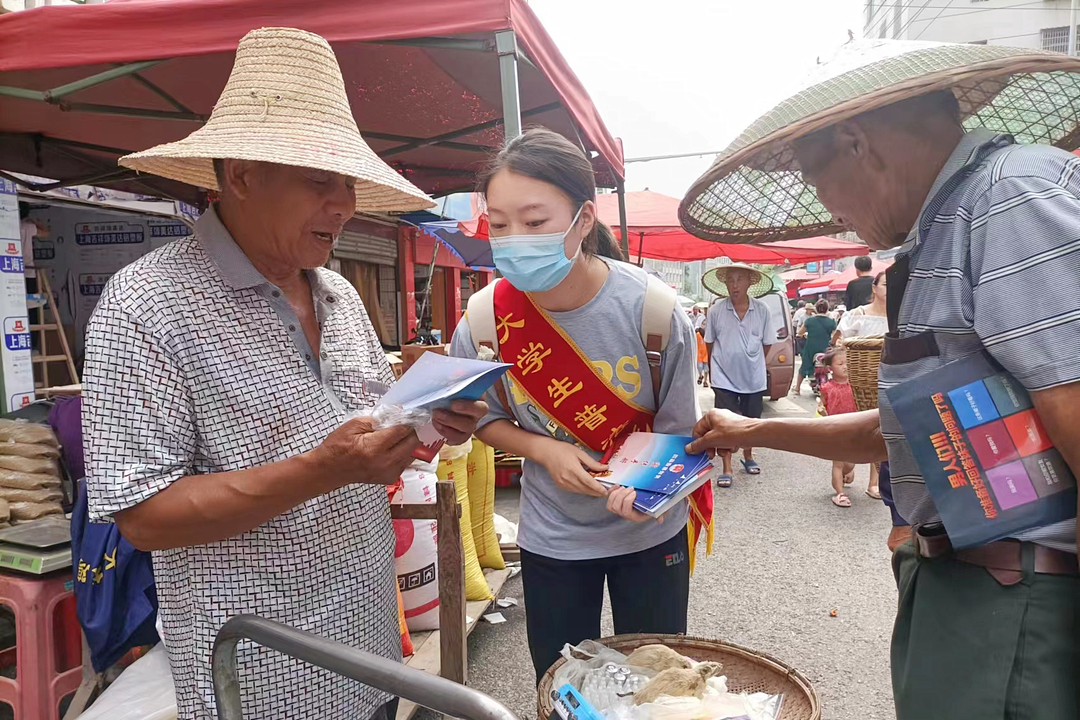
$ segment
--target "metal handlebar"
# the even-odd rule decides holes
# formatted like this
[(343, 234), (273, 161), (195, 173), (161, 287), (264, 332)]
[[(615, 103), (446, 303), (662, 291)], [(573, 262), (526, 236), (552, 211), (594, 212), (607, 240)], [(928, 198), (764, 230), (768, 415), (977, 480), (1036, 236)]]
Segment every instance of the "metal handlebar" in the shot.
[(241, 639), (249, 639), (259, 644), (392, 694), (438, 712), (467, 720), (519, 720), (516, 716), (498, 701), (473, 689), (381, 657), (275, 622), (252, 615), (240, 615), (230, 619), (222, 626), (215, 640), (212, 657), (212, 677), (220, 720), (243, 720), (236, 664), (236, 646)]

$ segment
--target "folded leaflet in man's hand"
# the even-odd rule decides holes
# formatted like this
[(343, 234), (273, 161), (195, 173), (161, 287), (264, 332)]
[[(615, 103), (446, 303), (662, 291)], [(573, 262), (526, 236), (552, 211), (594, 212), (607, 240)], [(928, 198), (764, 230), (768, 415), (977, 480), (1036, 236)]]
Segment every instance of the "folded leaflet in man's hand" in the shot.
[(419, 460), (431, 461), (445, 442), (430, 421), (430, 414), (433, 409), (449, 407), (454, 400), (477, 400), (510, 368), (508, 364), (449, 357), (429, 352), (423, 354), (380, 400), (373, 413), (374, 417), (412, 417), (417, 421), (404, 423), (417, 426), (417, 436), (423, 444), (414, 454)]
[(395, 405), (406, 410), (448, 408), (453, 400), (462, 399), (475, 401), (480, 399), (483, 395), (511, 366), (507, 364), (444, 356), (433, 352), (423, 354), (380, 400), (378, 406)]

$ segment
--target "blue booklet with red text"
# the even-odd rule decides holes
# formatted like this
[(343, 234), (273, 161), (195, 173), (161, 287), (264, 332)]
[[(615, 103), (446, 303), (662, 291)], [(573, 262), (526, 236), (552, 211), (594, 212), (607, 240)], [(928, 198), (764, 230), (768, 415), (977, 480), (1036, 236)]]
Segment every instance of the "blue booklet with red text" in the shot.
[(636, 488), (636, 497), (634, 505), (637, 510), (656, 518), (688, 496), (700, 486), (718, 477), (721, 468), (715, 468), (707, 455), (686, 453), (685, 447), (694, 437), (637, 432), (629, 435), (620, 447), (607, 461), (608, 471), (595, 476), (602, 484)]
[(1012, 536), (1016, 533), (1077, 517), (1077, 486), (1072, 472), (1049, 438), (1024, 387), (986, 353), (976, 353), (885, 391), (907, 439), (954, 548), (970, 547)]

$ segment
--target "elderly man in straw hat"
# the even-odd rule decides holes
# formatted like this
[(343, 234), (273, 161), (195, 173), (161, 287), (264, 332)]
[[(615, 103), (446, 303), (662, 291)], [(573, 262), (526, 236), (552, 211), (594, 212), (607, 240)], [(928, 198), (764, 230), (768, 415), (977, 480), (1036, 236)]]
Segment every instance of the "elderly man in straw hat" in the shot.
[[(704, 336), (709, 358), (709, 382), (714, 394), (716, 408), (722, 408), (748, 418), (760, 418), (763, 410), (763, 396), (767, 389), (766, 357), (773, 341), (769, 336), (770, 314), (768, 306), (757, 298), (773, 289), (772, 280), (763, 273), (744, 263), (735, 263), (709, 270), (702, 279), (704, 287), (721, 298), (708, 310)], [(730, 453), (723, 453), (723, 472), (717, 479), (718, 487), (731, 487), (733, 473)], [(742, 465), (747, 474), (758, 475), (762, 470), (753, 457), (753, 448), (748, 446), (743, 449)]]
[[(890, 326), (880, 369), (880, 409), (819, 420), (749, 420), (714, 410), (700, 423), (692, 449), (763, 446), (856, 463), (890, 459), (895, 506), (913, 528), (912, 539), (897, 550), (892, 561), (901, 593), (891, 650), (896, 713), (901, 720), (1024, 719), (1073, 720), (1080, 716), (1080, 580), (1077, 563), (1076, 495), (1064, 467), (1080, 471), (1080, 158), (1050, 144), (1073, 148), (1080, 138), (1080, 59), (1052, 53), (999, 47), (880, 43), (848, 49), (865, 57), (839, 60), (844, 69), (776, 107), (748, 129), (691, 190), (681, 207), (683, 223), (697, 234), (714, 239), (749, 242), (853, 228), (873, 249), (901, 247), (888, 279)], [(1027, 436), (1049, 437), (1057, 448), (1010, 466), (1007, 483), (989, 483), (999, 520), (1008, 519), (1007, 509), (1052, 493), (1059, 499), (1040, 521), (1009, 530), (1003, 540), (955, 550), (910, 446), (884, 391), (914, 377), (935, 378), (946, 363), (986, 352), (1027, 389), (1042, 424), (1026, 419), (1026, 433), (988, 431), (1008, 458), (1031, 454)], [(974, 446), (982, 472), (996, 465), (994, 453)], [(970, 487), (949, 496), (980, 504)]]
[[(210, 662), (213, 638), (226, 619), (244, 613), (259, 615), (389, 658), (401, 658), (393, 561), (394, 540), (385, 485), (397, 480), (419, 443), (407, 426), (375, 430), (369, 417), (344, 421), (347, 414), (368, 411), (393, 377), (355, 288), (323, 267), (345, 222), (358, 210), (404, 211), (430, 207), (432, 201), (375, 156), (358, 134), (335, 55), (323, 38), (297, 30), (267, 27), (241, 39), (231, 76), (207, 124), (185, 139), (122, 158), (121, 165), (220, 191), (220, 200), (200, 217), (193, 237), (176, 241), (119, 271), (110, 281), (88, 326), (84, 417), (89, 505), (92, 519), (113, 519), (135, 547), (153, 551), (160, 614), (175, 684), (180, 719), (215, 718)], [(393, 715), (388, 694), (250, 645), (241, 648), (238, 660), (244, 709), (252, 718), (358, 718)], [(468, 402), (436, 415), (435, 425), (451, 443), (467, 440), (487, 406)]]

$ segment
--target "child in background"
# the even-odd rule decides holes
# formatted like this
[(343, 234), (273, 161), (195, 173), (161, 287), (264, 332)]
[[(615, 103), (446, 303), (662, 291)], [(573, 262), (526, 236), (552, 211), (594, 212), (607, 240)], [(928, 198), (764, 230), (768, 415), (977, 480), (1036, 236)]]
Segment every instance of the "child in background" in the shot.
[[(821, 358), (821, 362), (830, 373), (829, 380), (821, 385), (818, 413), (824, 416), (856, 412), (857, 409), (847, 370), (846, 352), (841, 348), (830, 348)], [(832, 499), (833, 504), (842, 508), (851, 507), (851, 503), (843, 488), (853, 480), (855, 464), (838, 461), (833, 461), (832, 474), (832, 486), (835, 493)]]
[(708, 387), (709, 377), (709, 359), (707, 347), (704, 338), (704, 328), (700, 327), (696, 329), (698, 384), (703, 386)]

